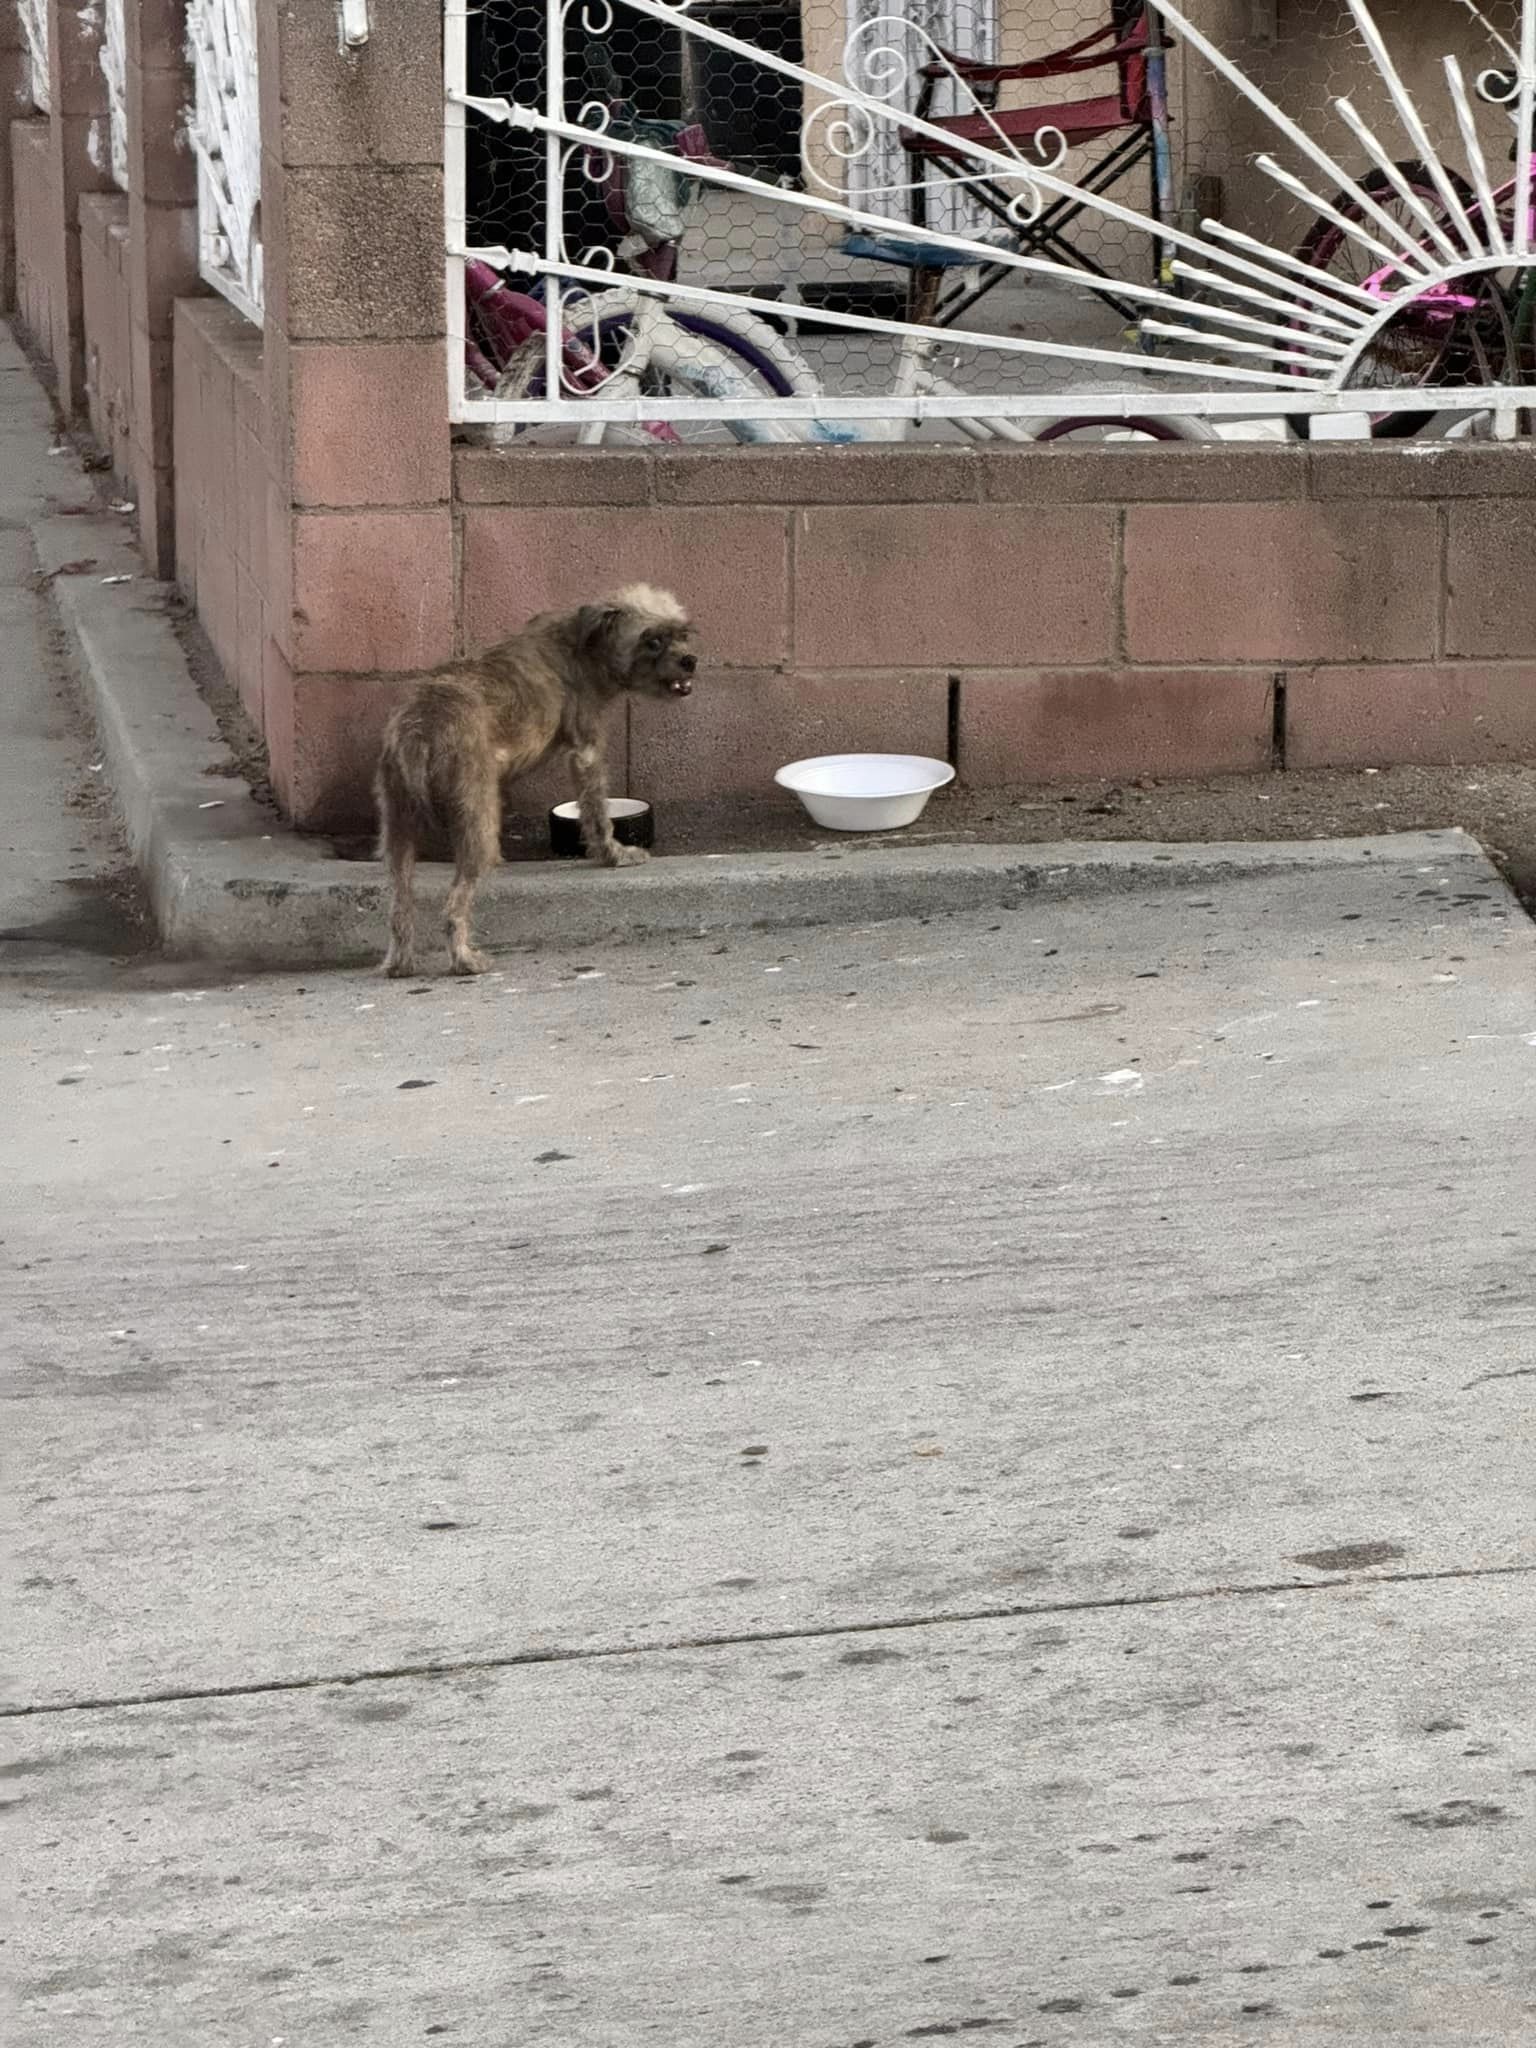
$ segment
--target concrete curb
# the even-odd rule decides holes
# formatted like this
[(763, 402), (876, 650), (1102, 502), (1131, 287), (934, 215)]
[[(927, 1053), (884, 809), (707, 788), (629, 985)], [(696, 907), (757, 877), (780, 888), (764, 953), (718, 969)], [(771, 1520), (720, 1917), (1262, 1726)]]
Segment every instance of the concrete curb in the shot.
[[(79, 518), (43, 518), (32, 532), (75, 672), (97, 724), (105, 761), (164, 947), (174, 955), (273, 968), (373, 962), (382, 951), (383, 885), (377, 867), (339, 861), (320, 845), (284, 833), (227, 777), (208, 771), (228, 757), (211, 713), (198, 692), (165, 611), (175, 592), (147, 578), (118, 524)], [(1003, 845), (842, 846), (810, 852), (663, 858), (644, 868), (613, 873), (561, 864), (515, 866), (489, 878), (477, 903), (477, 932), (490, 947), (564, 947), (720, 930), (856, 923), (1135, 888), (1205, 887), (1222, 880), (1361, 866), (1467, 864), (1486, 878), (1486, 859), (1476, 842), (1460, 829), (1356, 839), (1192, 845), (1118, 842)], [(87, 575), (58, 573), (85, 557), (96, 564)]]

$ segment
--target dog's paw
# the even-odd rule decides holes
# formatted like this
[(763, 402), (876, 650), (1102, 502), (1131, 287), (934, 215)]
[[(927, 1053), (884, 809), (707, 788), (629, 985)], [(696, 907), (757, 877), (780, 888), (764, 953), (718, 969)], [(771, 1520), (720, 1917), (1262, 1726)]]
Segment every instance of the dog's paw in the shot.
[(380, 973), (387, 978), (413, 978), (418, 970), (414, 958), (409, 955), (397, 954), (391, 951), (381, 964)]
[(488, 956), (476, 949), (466, 949), (453, 955), (450, 962), (450, 973), (460, 976), (478, 976), (490, 970), (491, 962)]
[(650, 857), (648, 851), (642, 848), (615, 845), (603, 855), (603, 864), (614, 868), (633, 867), (646, 863)]

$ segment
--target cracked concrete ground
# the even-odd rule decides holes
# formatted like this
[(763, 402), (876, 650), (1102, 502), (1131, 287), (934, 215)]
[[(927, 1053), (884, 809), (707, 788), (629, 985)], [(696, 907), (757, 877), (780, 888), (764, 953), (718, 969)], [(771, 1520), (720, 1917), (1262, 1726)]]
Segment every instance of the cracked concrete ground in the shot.
[(6, 1072), (4, 1310), (15, 1571), (5, 1801), (26, 1908), (15, 1965), (17, 2048), (420, 2042), (838, 2048), (956, 2036), (1019, 2044), (1523, 2042), (1533, 2023), (1532, 1202), (1536, 945), (1493, 873), (1468, 856), (870, 927), (512, 957), (486, 982), (390, 984), (352, 973), (221, 984), (151, 961), (9, 959), (0, 1026)]
[(18, 1910), (6, 1952), (6, 2048), (408, 2048), (883, 2048), (966, 2036), (999, 2048), (1525, 2044), (1536, 2018), (1532, 1566), (1536, 945), (1511, 896), (1465, 843), (1386, 861), (900, 923), (509, 956), (485, 983), (384, 984), (357, 972), (230, 982), (144, 954), (18, 521), (40, 496), (89, 496), (38, 448), (37, 418), (0, 464), (0, 1291), (8, 1637), (0, 1791)]

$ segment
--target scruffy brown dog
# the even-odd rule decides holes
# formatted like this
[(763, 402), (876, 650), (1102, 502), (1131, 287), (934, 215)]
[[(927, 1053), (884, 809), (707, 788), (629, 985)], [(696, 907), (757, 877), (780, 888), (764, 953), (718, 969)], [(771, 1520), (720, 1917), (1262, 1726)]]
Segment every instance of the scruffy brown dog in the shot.
[(470, 976), (489, 964), (469, 943), (469, 910), (476, 883), (499, 856), (503, 788), (561, 748), (568, 754), (588, 854), (611, 868), (643, 862), (645, 852), (617, 845), (608, 812), (604, 749), (605, 715), (626, 691), (666, 698), (689, 696), (698, 661), (690, 646), (692, 627), (678, 600), (664, 592), (637, 584), (598, 604), (534, 618), (520, 633), (477, 656), (448, 664), (423, 679), (388, 721), (375, 785), (380, 821), (380, 856), (389, 866), (392, 888), (390, 942), (382, 969), (392, 977), (416, 973), (413, 872), (422, 845), (445, 834), (456, 866), (444, 913), (451, 972)]

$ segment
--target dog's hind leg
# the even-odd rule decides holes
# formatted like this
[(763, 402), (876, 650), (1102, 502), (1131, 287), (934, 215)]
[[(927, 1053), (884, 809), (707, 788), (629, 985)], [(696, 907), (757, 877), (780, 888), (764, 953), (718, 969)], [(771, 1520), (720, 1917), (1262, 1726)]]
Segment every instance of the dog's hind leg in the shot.
[(417, 973), (415, 953), (415, 908), (413, 880), (418, 850), (410, 837), (392, 835), (386, 841), (385, 852), (391, 883), (390, 936), (382, 970), (389, 977), (406, 977)]
[(456, 793), (450, 819), (450, 835), (456, 870), (445, 902), (445, 926), (451, 973), (475, 976), (486, 971), (491, 962), (470, 943), (469, 917), (475, 887), (484, 873), (496, 864), (499, 857), (500, 819), (499, 783), (493, 768), (488, 776), (467, 776)]
[(391, 978), (415, 974), (415, 910), (413, 881), (418, 849), (413, 808), (401, 784), (400, 766), (394, 747), (387, 741), (375, 785), (380, 828), (379, 856), (387, 865), (391, 887), (389, 941), (381, 970)]

